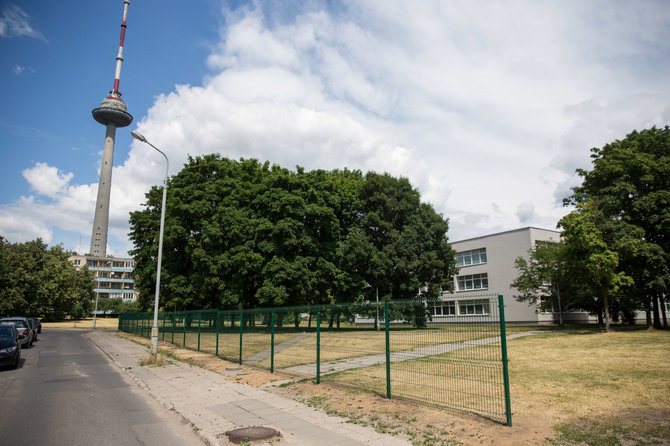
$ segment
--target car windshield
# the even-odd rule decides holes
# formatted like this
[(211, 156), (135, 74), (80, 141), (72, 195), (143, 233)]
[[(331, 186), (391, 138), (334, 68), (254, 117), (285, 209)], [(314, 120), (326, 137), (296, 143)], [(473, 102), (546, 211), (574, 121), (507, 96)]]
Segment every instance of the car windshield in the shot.
[(4, 321), (0, 321), (2, 324), (6, 324), (13, 325), (20, 328), (28, 328), (25, 322), (26, 321), (20, 320), (2, 320)]
[(5, 343), (14, 339), (14, 329), (11, 327), (4, 327), (0, 326), (0, 343)]

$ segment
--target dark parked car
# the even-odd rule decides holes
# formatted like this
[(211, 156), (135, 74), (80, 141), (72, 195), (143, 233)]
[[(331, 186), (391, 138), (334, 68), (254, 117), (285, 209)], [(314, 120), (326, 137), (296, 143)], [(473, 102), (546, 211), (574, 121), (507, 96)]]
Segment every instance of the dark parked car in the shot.
[(20, 340), (23, 346), (31, 346), (34, 340), (33, 331), (27, 318), (23, 317), (11, 317), (9, 318), (4, 318), (0, 319), (0, 324), (12, 325), (15, 326), (19, 334), (19, 335), (24, 336), (24, 338)]
[(33, 318), (34, 321), (37, 327), (37, 333), (40, 334), (41, 334), (42, 328), (42, 324), (40, 320), (36, 318)]
[(32, 331), (33, 339), (33, 341), (37, 340), (38, 334), (38, 326), (36, 322), (36, 319), (32, 318), (26, 318)]
[(0, 367), (9, 366), (12, 368), (17, 368), (20, 359), (21, 351), (21, 335), (19, 335), (18, 331), (14, 325), (0, 325)]

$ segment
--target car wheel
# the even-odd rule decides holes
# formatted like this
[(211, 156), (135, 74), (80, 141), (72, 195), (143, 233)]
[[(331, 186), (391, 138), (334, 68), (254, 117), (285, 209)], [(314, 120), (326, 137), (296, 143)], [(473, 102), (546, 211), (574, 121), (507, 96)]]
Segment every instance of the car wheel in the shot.
[(16, 369), (18, 366), (20, 359), (20, 355), (21, 354), (17, 355), (16, 360), (11, 366), (11, 368)]

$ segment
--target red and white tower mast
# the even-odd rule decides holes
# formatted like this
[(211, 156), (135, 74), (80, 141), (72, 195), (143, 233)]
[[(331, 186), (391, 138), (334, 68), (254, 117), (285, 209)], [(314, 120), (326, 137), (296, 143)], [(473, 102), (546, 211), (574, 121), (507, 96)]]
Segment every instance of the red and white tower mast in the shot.
[(124, 5), (119, 48), (116, 60), (116, 67), (114, 85), (108, 96), (102, 101), (100, 106), (92, 111), (93, 116), (96, 121), (106, 126), (106, 134), (103, 153), (93, 226), (90, 249), (90, 255), (97, 257), (105, 257), (106, 253), (111, 187), (113, 157), (116, 128), (131, 125), (133, 118), (127, 111), (127, 106), (121, 99), (119, 88), (121, 65), (123, 61), (123, 49), (126, 27), (127, 12), (130, 1), (124, 0)]

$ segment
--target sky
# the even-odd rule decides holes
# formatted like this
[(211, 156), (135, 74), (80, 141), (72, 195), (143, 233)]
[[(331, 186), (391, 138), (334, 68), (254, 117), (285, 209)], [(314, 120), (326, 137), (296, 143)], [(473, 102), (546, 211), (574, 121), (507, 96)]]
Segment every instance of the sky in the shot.
[[(566, 0), (492, 2), (472, 0), (316, 0), (310, 1), (130, 0), (120, 88), (134, 123), (116, 132), (107, 254), (125, 256), (133, 247), (128, 238), (130, 212), (140, 209), (151, 186), (163, 184), (164, 157), (129, 136), (136, 129), (170, 158), (170, 176), (178, 173), (190, 156), (218, 153), (231, 159), (254, 158), (294, 169), (358, 169), (406, 177), (449, 223), (448, 239), (454, 241), (527, 226), (555, 229), (558, 220), (569, 211), (561, 202), (580, 181), (575, 169), (590, 169), (590, 149), (625, 137), (630, 131), (670, 125), (670, 1)], [(123, 0), (1, 0), (0, 17), (0, 235), (12, 243), (40, 239), (82, 253), (88, 252), (105, 131), (90, 115), (113, 86), (123, 7)]]

